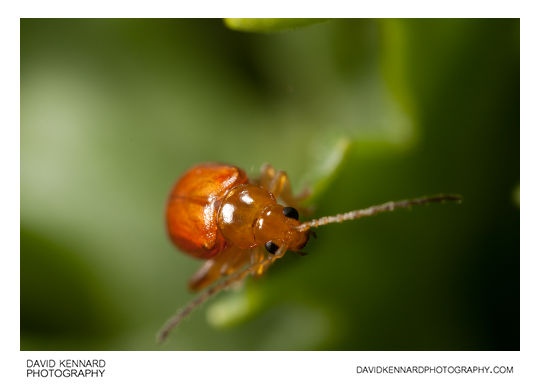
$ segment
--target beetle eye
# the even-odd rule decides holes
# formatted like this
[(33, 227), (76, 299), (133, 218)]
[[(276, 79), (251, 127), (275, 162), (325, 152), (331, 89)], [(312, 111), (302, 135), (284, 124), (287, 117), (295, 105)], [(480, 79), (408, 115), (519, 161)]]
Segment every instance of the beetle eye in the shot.
[(269, 241), (265, 243), (265, 247), (267, 251), (271, 254), (275, 254), (276, 252), (279, 248), (274, 242), (270, 241)]
[(297, 220), (299, 219), (299, 214), (297, 210), (295, 208), (291, 207), (286, 207), (283, 209), (283, 213), (286, 217), (291, 218)]

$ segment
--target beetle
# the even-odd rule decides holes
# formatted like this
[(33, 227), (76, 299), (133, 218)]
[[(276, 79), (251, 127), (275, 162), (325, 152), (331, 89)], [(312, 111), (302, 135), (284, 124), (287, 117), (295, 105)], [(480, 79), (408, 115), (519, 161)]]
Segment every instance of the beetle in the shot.
[(189, 281), (189, 288), (195, 292), (214, 284), (171, 318), (157, 335), (158, 342), (162, 342), (176, 325), (196, 307), (212, 296), (236, 282), (241, 281), (249, 275), (261, 276), (269, 266), (284, 255), (287, 250), (300, 253), (308, 241), (314, 227), (356, 219), (382, 212), (435, 202), (459, 201), (461, 197), (452, 195), (440, 195), (387, 203), (332, 216), (324, 217), (301, 223), (296, 206), (310, 194), (307, 190), (297, 196), (292, 195), (290, 181), (285, 171), (276, 171), (270, 164), (263, 164), (258, 178), (250, 180), (240, 167), (220, 163), (203, 163), (190, 168), (176, 183), (169, 194), (166, 210), (166, 224), (170, 239), (181, 251), (205, 261), (202, 266)]

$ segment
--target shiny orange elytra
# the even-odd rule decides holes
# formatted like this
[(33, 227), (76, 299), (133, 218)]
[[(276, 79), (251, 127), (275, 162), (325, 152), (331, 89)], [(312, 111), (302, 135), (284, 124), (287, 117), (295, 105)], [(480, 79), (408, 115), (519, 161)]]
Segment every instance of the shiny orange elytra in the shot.
[(168, 232), (173, 243), (183, 251), (196, 257), (204, 259), (209, 259), (215, 256), (225, 248), (226, 242), (218, 227), (217, 213), (226, 194), (234, 187), (248, 183), (248, 179), (244, 171), (236, 167), (219, 164), (210, 163), (198, 165), (188, 170), (178, 181), (171, 191), (168, 202), (166, 215)]
[(287, 250), (299, 252), (308, 241), (311, 228), (372, 215), (381, 212), (435, 202), (460, 200), (459, 196), (441, 195), (393, 202), (301, 223), (296, 207), (307, 195), (307, 191), (299, 196), (293, 196), (287, 174), (282, 171), (277, 172), (268, 164), (262, 166), (260, 177), (250, 180), (243, 170), (235, 166), (216, 163), (203, 163), (190, 168), (176, 183), (170, 193), (166, 211), (167, 230), (172, 241), (180, 250), (197, 258), (206, 260), (202, 267), (194, 274), (189, 283), (190, 289), (196, 291), (216, 283), (181, 310), (167, 322), (158, 335), (158, 341), (163, 341), (174, 327), (197, 306), (213, 295), (250, 275), (260, 276), (271, 264), (284, 255)]

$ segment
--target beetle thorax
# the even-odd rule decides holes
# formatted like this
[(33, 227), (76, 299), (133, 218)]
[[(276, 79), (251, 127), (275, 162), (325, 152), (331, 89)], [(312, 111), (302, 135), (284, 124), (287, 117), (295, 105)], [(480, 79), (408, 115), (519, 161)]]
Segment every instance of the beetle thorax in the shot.
[(229, 244), (244, 249), (250, 248), (261, 244), (255, 238), (254, 227), (256, 222), (266, 208), (276, 204), (276, 201), (272, 194), (265, 189), (255, 185), (243, 184), (233, 188), (225, 195), (218, 212), (218, 226), (221, 232)]

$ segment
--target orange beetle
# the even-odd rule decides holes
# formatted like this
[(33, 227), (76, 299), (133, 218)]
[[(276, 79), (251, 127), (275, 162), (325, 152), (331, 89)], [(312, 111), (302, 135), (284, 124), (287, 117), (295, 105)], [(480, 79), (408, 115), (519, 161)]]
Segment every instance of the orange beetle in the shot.
[(168, 321), (158, 335), (158, 341), (163, 341), (174, 327), (197, 306), (216, 293), (251, 274), (260, 275), (276, 260), (282, 257), (288, 249), (299, 253), (309, 240), (310, 228), (372, 215), (381, 212), (433, 202), (460, 200), (457, 196), (443, 195), (393, 202), (301, 223), (295, 206), (308, 195), (307, 190), (300, 196), (293, 196), (287, 174), (282, 171), (276, 172), (272, 165), (264, 164), (258, 179), (250, 180), (242, 169), (231, 165), (215, 163), (202, 163), (188, 170), (177, 182), (170, 193), (167, 205), (166, 216), (168, 232), (173, 243), (181, 250), (193, 256), (206, 260), (202, 267), (194, 274), (189, 283), (190, 289), (196, 291), (208, 286), (225, 276), (223, 280), (213, 286), (182, 309)]

